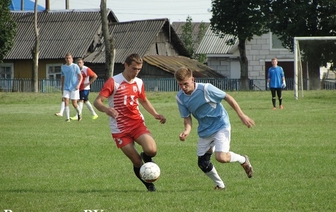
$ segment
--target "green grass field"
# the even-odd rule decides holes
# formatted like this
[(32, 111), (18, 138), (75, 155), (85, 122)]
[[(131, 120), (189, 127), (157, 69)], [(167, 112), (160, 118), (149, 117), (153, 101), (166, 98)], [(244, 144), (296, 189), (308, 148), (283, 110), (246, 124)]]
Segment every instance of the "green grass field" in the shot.
[[(191, 135), (184, 143), (179, 141), (178, 136), (183, 128), (183, 121), (179, 116), (173, 93), (147, 93), (148, 97), (159, 112), (166, 116), (167, 122), (164, 126), (144, 111), (146, 122), (157, 142), (158, 154), (155, 160), (161, 168), (161, 178), (156, 182), (157, 192), (147, 192), (145, 188), (134, 175), (131, 163), (115, 145), (111, 138), (107, 116), (99, 111), (97, 120), (91, 120), (87, 108), (83, 108), (83, 121), (66, 123), (64, 118), (53, 116), (60, 109), (61, 93), (42, 94), (24, 93), (0, 93), (0, 211), (7, 209), (14, 212), (31, 211), (45, 212), (64, 211), (74, 212), (87, 210), (108, 212), (113, 211), (173, 211), (191, 211), (336, 211), (336, 175), (335, 163), (336, 155), (336, 140), (335, 119), (336, 91), (306, 91), (304, 97), (294, 101), (293, 91), (285, 91), (283, 95), (284, 110), (272, 110), (270, 92), (234, 92), (230, 93), (238, 102), (246, 114), (255, 120), (257, 126), (250, 130), (242, 124), (232, 109), (223, 101), (224, 105), (229, 112), (232, 125), (231, 151), (242, 154), (248, 154), (255, 172), (250, 180), (238, 163), (222, 164), (212, 160), (228, 188), (224, 191), (214, 191), (212, 182), (197, 168), (196, 145), (196, 120)], [(98, 93), (90, 93), (91, 103)]]

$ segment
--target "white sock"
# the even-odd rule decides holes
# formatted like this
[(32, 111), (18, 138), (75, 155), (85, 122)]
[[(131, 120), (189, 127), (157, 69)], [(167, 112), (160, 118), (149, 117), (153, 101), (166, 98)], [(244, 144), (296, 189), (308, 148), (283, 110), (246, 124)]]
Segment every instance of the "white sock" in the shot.
[(62, 101), (60, 109), (60, 112), (58, 112), (62, 115), (63, 115), (65, 107), (65, 102)]
[(65, 106), (66, 118), (66, 119), (70, 119), (70, 111), (69, 106)]
[(93, 108), (91, 103), (89, 101), (85, 101), (87, 102), (85, 103), (87, 107), (93, 116), (96, 116), (97, 115)]
[(76, 113), (77, 111), (76, 115), (81, 114), (79, 110), (80, 108), (78, 105), (76, 108), (75, 106)]
[(83, 104), (83, 102), (81, 101), (78, 103), (80, 114), (82, 114)]
[(240, 162), (238, 163), (243, 164), (245, 161), (245, 157), (244, 157), (240, 155), (230, 151), (231, 157), (230, 163), (231, 162)]
[(205, 173), (209, 178), (213, 180), (214, 184), (222, 188), (226, 187), (225, 186), (224, 183), (220, 177), (219, 176), (217, 172), (217, 171), (213, 165), (213, 169), (209, 172)]

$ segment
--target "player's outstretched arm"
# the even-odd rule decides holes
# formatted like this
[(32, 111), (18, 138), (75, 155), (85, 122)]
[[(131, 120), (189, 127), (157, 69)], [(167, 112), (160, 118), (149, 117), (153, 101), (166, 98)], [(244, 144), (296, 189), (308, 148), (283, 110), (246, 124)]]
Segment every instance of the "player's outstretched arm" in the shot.
[(240, 107), (234, 98), (228, 94), (226, 94), (225, 100), (235, 111), (243, 123), (245, 125), (249, 128), (250, 128), (256, 125), (255, 124), (253, 120), (244, 114)]
[(159, 120), (161, 124), (164, 124), (166, 122), (166, 118), (162, 115), (158, 113), (157, 112), (150, 102), (147, 98), (143, 99), (138, 98), (140, 99), (138, 99), (139, 102), (144, 108), (145, 109), (152, 115), (153, 115), (155, 119)]

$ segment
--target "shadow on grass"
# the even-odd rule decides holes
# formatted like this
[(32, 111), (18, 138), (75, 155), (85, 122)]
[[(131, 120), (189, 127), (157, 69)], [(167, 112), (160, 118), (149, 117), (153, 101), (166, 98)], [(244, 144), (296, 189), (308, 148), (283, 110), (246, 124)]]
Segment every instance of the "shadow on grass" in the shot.
[[(84, 190), (47, 190), (27, 189), (10, 189), (8, 190), (0, 190), (0, 193), (78, 193), (82, 194), (95, 193), (113, 193), (117, 192), (124, 193), (141, 193), (146, 192), (148, 191), (145, 189), (142, 190), (140, 189), (127, 190), (121, 189), (104, 189), (98, 190), (100, 189)], [(148, 192), (149, 193), (154, 193), (159, 192), (157, 193), (162, 193), (191, 192), (200, 192), (200, 190), (196, 188), (194, 189), (190, 189), (180, 188), (182, 189), (166, 190), (168, 189), (162, 190), (159, 189), (155, 192)]]

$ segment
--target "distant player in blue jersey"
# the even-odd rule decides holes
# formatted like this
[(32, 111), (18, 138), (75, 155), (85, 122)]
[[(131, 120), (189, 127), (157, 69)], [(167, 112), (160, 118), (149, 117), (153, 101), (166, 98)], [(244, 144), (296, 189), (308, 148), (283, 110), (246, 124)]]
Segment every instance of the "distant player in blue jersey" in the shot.
[(66, 122), (70, 122), (70, 114), (69, 103), (69, 99), (71, 99), (73, 107), (74, 107), (78, 115), (78, 121), (80, 121), (81, 120), (79, 107), (78, 106), (77, 102), (79, 99), (79, 89), (82, 79), (82, 77), (79, 66), (77, 64), (73, 63), (73, 58), (71, 54), (67, 53), (65, 57), (65, 58), (66, 63), (65, 64), (61, 66), (61, 84), (62, 96), (64, 100), (65, 104), (66, 120)]
[(179, 135), (179, 139), (184, 142), (190, 133), (192, 126), (192, 114), (198, 122), (198, 137), (199, 135), (197, 152), (199, 168), (214, 182), (216, 190), (225, 189), (225, 184), (219, 176), (215, 168), (210, 159), (214, 152), (216, 160), (223, 163), (239, 162), (244, 169), (248, 177), (251, 178), (253, 173), (253, 169), (250, 163), (247, 155), (243, 156), (230, 151), (231, 131), (231, 127), (228, 114), (221, 102), (224, 99), (236, 112), (243, 123), (250, 128), (254, 126), (255, 124), (253, 120), (244, 114), (240, 107), (233, 97), (209, 83), (196, 83), (191, 70), (185, 67), (182, 67), (175, 72), (175, 78), (181, 90), (176, 94), (176, 99), (180, 115), (184, 120), (184, 131)]
[(273, 110), (277, 109), (276, 108), (276, 94), (277, 94), (279, 102), (279, 108), (282, 109), (283, 109), (282, 100), (282, 89), (286, 87), (284, 72), (282, 67), (277, 65), (279, 63), (278, 62), (277, 58), (272, 58), (271, 64), (272, 62), (272, 67), (269, 68), (268, 71), (267, 87), (270, 88), (272, 97)]

